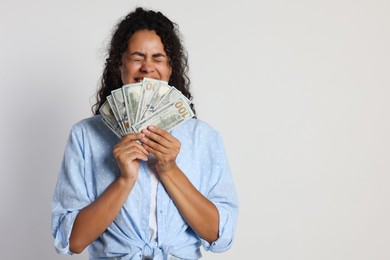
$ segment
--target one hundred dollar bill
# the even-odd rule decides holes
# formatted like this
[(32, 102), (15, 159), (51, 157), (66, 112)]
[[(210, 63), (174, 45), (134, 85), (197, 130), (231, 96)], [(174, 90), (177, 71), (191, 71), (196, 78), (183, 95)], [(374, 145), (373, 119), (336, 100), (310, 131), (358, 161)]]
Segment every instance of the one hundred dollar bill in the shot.
[[(168, 95), (174, 87), (172, 87), (167, 84), (163, 83), (161, 83), (159, 88), (158, 91), (156, 91), (154, 96), (151, 101), (150, 104), (147, 105), (147, 108), (144, 113), (141, 119), (150, 117), (157, 109), (163, 107), (164, 105), (159, 105), (163, 99), (166, 99), (166, 95)], [(167, 104), (174, 101), (175, 100), (170, 100), (170, 102), (166, 102), (164, 103), (165, 105)], [(175, 99), (176, 99), (180, 96), (178, 94)]]
[(124, 133), (124, 128), (123, 130), (122, 125), (120, 121), (120, 117), (118, 113), (117, 109), (112, 96), (110, 95), (106, 97), (107, 100), (111, 108), (111, 110), (114, 115), (115, 119), (116, 119), (119, 126), (120, 126), (121, 132), (123, 135)]
[(103, 117), (102, 119), (103, 123), (119, 138), (121, 139), (123, 136), (123, 134), (122, 134), (118, 131), (113, 128), (108, 122), (109, 121), (106, 121)]
[(134, 124), (136, 121), (136, 116), (139, 103), (139, 101), (141, 94), (142, 87), (142, 83), (131, 83), (133, 84), (128, 84), (123, 86), (122, 88), (123, 94), (125, 100), (125, 104), (127, 111), (128, 118), (130, 125)]
[(172, 87), (160, 101), (156, 106), (156, 110), (161, 109), (159, 108), (163, 107), (172, 102), (180, 97), (183, 97), (188, 104), (191, 104), (191, 101), (186, 97), (178, 90), (176, 88)]
[(188, 120), (194, 116), (194, 114), (192, 110), (184, 97), (179, 97), (179, 98), (158, 110), (150, 117), (142, 120), (132, 126), (134, 132), (139, 132), (151, 125), (153, 125), (168, 131), (181, 124)]
[(191, 101), (178, 90), (164, 81), (148, 78), (144, 78), (142, 82), (128, 84), (119, 89), (112, 91), (111, 95), (107, 96), (107, 100), (102, 106), (99, 111), (102, 116), (103, 121), (118, 137), (131, 133), (140, 131), (150, 125), (155, 125), (163, 129), (168, 131), (184, 122), (195, 115), (190, 107)]
[(114, 115), (110, 105), (108, 101), (106, 100), (100, 108), (99, 111), (102, 116), (102, 120), (120, 139), (123, 134), (120, 126)]
[(159, 90), (160, 86), (160, 81), (158, 80), (148, 78), (144, 78), (142, 84), (142, 90), (137, 112), (136, 121), (140, 121), (142, 119), (145, 112), (148, 108), (148, 106), (151, 102), (157, 91)]
[(129, 133), (131, 129), (130, 123), (129, 123), (128, 119), (126, 106), (125, 104), (125, 100), (123, 95), (122, 88), (120, 88), (112, 91), (111, 94), (112, 97), (118, 113), (119, 121), (122, 127), (123, 132), (125, 133)]
[[(163, 82), (160, 82), (160, 85), (157, 91), (155, 91), (155, 93), (152, 99), (148, 105), (147, 103), (147, 107), (146, 111), (151, 111), (153, 112), (157, 110), (156, 108), (157, 106), (160, 102), (169, 91), (172, 87), (167, 84)], [(145, 117), (145, 114), (142, 116)]]

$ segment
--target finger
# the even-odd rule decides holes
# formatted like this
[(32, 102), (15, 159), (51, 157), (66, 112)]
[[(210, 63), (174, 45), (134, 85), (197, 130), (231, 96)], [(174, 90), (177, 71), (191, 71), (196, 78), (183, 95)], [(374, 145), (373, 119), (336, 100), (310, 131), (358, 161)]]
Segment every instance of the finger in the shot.
[(159, 152), (151, 146), (149, 146), (146, 142), (144, 143), (143, 144), (144, 148), (151, 154), (155, 156), (156, 158), (159, 153), (160, 155), (160, 152)]
[(123, 138), (116, 146), (115, 144), (114, 150), (126, 150), (131, 148), (132, 147), (137, 147), (147, 154), (147, 152), (138, 140), (141, 140), (145, 135), (141, 133), (137, 133), (139, 134), (130, 134), (124, 137)]
[[(115, 150), (114, 155), (117, 160), (118, 161), (122, 163), (134, 161), (134, 160), (139, 159), (145, 161), (149, 160), (148, 159), (147, 155), (145, 155), (149, 153), (144, 153), (142, 150), (133, 148), (125, 151), (120, 152), (116, 151)], [(143, 151), (147, 149), (143, 147)]]
[(115, 157), (118, 157), (122, 155), (125, 156), (132, 153), (137, 152), (139, 152), (145, 155), (149, 154), (149, 153), (145, 148), (144, 146), (139, 143), (135, 142), (136, 141), (131, 141), (131, 142), (119, 144), (116, 145), (113, 150), (113, 153)]
[(114, 150), (116, 152), (120, 154), (131, 154), (137, 152), (142, 153), (146, 155), (148, 154), (148, 152), (144, 147), (143, 145), (136, 143), (128, 146), (120, 147), (119, 148)]
[[(148, 152), (153, 154), (155, 152), (153, 151), (158, 151), (162, 153), (166, 153), (168, 149), (168, 148), (165, 147), (157, 142), (146, 137), (145, 137), (141, 139), (142, 142), (144, 147), (145, 147)], [(146, 148), (149, 147), (150, 149)]]
[[(148, 159), (147, 155), (143, 152), (137, 151), (134, 152), (129, 154), (129, 158), (130, 160), (134, 160), (138, 159), (140, 160), (147, 161)], [(143, 149), (147, 150), (144, 148), (143, 148)]]
[(161, 135), (151, 131), (147, 129), (143, 129), (142, 132), (147, 138), (144, 137), (141, 141), (144, 142), (144, 138), (146, 140), (151, 140), (156, 143), (162, 146), (163, 147), (167, 148), (171, 146), (171, 142), (165, 138), (165, 137)]
[(154, 133), (163, 137), (169, 141), (172, 142), (174, 142), (176, 138), (174, 138), (171, 134), (164, 130), (156, 126), (152, 125), (147, 128), (147, 129)]
[(120, 142), (130, 142), (138, 140), (139, 140), (145, 135), (142, 133), (134, 133), (132, 134), (128, 134), (123, 137)]
[(150, 153), (142, 146), (143, 145), (136, 143), (138, 144), (136, 144), (129, 146), (121, 146), (114, 148), (113, 153), (116, 157), (122, 154), (124, 155), (133, 153), (134, 152), (139, 152), (146, 155)]

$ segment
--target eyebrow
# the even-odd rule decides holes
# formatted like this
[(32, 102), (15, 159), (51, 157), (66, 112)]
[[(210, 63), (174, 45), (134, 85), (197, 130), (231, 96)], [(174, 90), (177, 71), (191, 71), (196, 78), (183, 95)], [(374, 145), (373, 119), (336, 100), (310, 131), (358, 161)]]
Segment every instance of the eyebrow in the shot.
[[(129, 54), (129, 56), (139, 56), (146, 57), (146, 55), (145, 54), (141, 52), (136, 51), (134, 52)], [(165, 57), (167, 56), (162, 53), (155, 53), (157, 54), (153, 54), (152, 57), (155, 58), (161, 57)]]

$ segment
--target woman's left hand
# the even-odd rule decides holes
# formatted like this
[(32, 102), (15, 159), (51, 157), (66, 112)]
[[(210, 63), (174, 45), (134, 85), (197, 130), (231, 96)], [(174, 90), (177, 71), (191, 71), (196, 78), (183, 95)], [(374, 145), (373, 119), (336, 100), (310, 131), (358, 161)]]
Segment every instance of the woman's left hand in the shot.
[(218, 239), (219, 213), (215, 205), (196, 189), (187, 177), (179, 168), (176, 164), (176, 158), (180, 151), (181, 145), (180, 141), (167, 132), (155, 126), (150, 126), (141, 132), (146, 136), (141, 139), (146, 150), (156, 158), (156, 168), (161, 181), (178, 209), (189, 226), (202, 238), (211, 243)]
[(156, 168), (159, 175), (166, 173), (170, 171), (176, 167), (176, 158), (180, 151), (181, 144), (180, 141), (164, 130), (155, 126), (150, 126), (146, 129), (142, 130), (142, 132), (145, 136), (141, 140), (146, 150), (156, 158)]

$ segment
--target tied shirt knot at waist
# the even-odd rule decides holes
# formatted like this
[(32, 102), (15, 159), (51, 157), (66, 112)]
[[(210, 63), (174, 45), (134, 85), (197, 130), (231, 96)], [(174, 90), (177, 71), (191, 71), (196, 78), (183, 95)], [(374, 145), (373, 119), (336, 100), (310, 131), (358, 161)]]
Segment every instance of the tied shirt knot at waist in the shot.
[(144, 245), (142, 251), (142, 260), (168, 260), (169, 252), (171, 248), (166, 246), (159, 247), (156, 242), (149, 242)]

